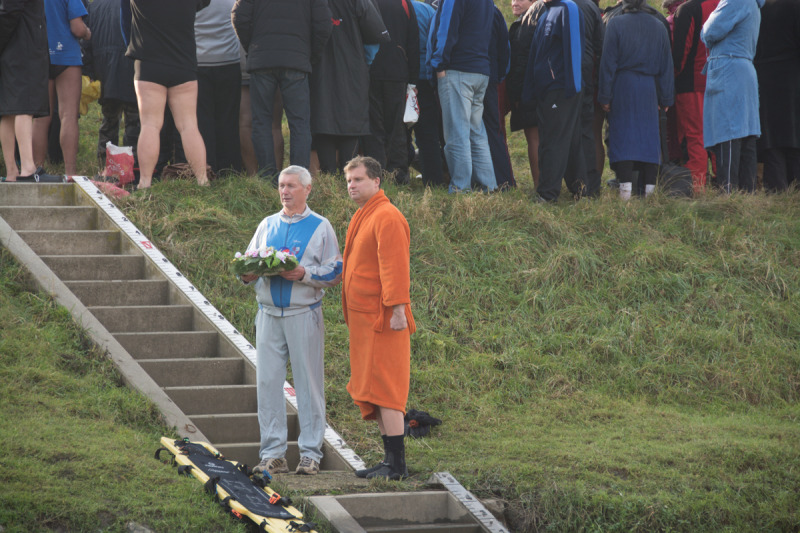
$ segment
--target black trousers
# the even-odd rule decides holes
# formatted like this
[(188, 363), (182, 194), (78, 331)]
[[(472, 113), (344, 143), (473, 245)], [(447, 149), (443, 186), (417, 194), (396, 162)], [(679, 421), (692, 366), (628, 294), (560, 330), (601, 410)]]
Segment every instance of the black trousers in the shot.
[(504, 124), (501, 125), (501, 119), (499, 109), (499, 103), (498, 84), (490, 80), (487, 87), (484, 98), (483, 121), (486, 129), (492, 162), (498, 188), (504, 189), (516, 186), (507, 145), (503, 133)]
[(343, 173), (343, 169), (347, 162), (358, 154), (359, 137), (355, 136), (348, 136), (321, 134), (315, 134), (313, 137), (313, 147), (317, 153), (321, 172), (332, 174), (339, 173)]
[(402, 81), (370, 79), (369, 98), (370, 135), (361, 138), (361, 145), (364, 155), (375, 158), (386, 171), (397, 171), (396, 181), (400, 183), (408, 183), (409, 162), (408, 157), (406, 127), (403, 120), (405, 106), (407, 83)]
[(583, 195), (596, 196), (600, 192), (602, 169), (596, 169), (597, 164), (595, 150), (594, 123), (594, 93), (593, 88), (587, 87), (582, 92), (581, 116), (580, 117), (581, 139), (581, 146), (583, 153), (585, 164), (585, 177), (582, 183)]
[(540, 197), (547, 201), (557, 201), (561, 188), (561, 180), (565, 180), (570, 191), (575, 195), (585, 194), (584, 185), (586, 166), (581, 141), (581, 118), (582, 99), (580, 94), (565, 99), (564, 91), (559, 89), (549, 92), (537, 101), (537, 115), (539, 123), (539, 156), (540, 178), (537, 190)]
[(757, 176), (756, 136), (750, 136), (742, 138), (734, 139), (716, 145), (712, 148), (717, 158), (716, 166), (717, 170), (717, 186), (729, 193), (738, 190), (749, 192), (755, 191)]
[(425, 186), (446, 186), (450, 181), (445, 179), (443, 170), (441, 112), (438, 99), (433, 86), (429, 80), (420, 80), (417, 85), (418, 93), (418, 102), (420, 114), (418, 122), (413, 129), (419, 151), (419, 158), (422, 169), (422, 179)]
[(205, 144), (207, 163), (217, 174), (222, 170), (242, 171), (242, 167), (239, 131), (239, 110), (241, 95), (241, 68), (238, 62), (234, 64), (209, 67), (199, 67), (197, 72), (198, 82), (198, 94), (197, 107), (198, 127)]
[(659, 166), (654, 163), (648, 163), (637, 161), (619, 161), (611, 164), (611, 168), (615, 172), (618, 183), (632, 183), (632, 190), (633, 194), (643, 196), (645, 193), (645, 185), (655, 185), (657, 181), (658, 171)]
[(132, 103), (111, 99), (104, 99), (101, 104), (102, 120), (98, 135), (97, 158), (105, 164), (106, 152), (106, 143), (109, 142), (120, 147), (119, 138), (120, 121), (124, 113), (124, 129), (122, 146), (132, 146), (135, 155), (140, 131), (140, 121), (137, 103)]
[(789, 186), (793, 183), (800, 185), (800, 149), (796, 148), (771, 148), (763, 151), (762, 158), (764, 165), (764, 169), (763, 176), (765, 189), (771, 192), (778, 192), (787, 190)]

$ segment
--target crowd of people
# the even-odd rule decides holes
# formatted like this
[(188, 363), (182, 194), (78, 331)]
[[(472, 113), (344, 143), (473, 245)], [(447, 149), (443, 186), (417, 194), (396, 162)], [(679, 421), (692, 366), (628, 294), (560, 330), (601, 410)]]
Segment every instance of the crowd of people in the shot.
[[(46, 158), (61, 155), (66, 175), (76, 174), (81, 72), (101, 82), (102, 125), (98, 137), (98, 157), (102, 163), (107, 142), (119, 143), (119, 125), (124, 115), (123, 145), (134, 146), (139, 168), (138, 186), (145, 189), (167, 163), (188, 161), (199, 184), (208, 184), (207, 172), (244, 171), (276, 180), (284, 159), (283, 115), (289, 124), (289, 163), (316, 171), (339, 172), (354, 155), (372, 156), (401, 183), (408, 183), (413, 162), (427, 186), (447, 186), (451, 192), (510, 188), (516, 184), (506, 141), (506, 114), (512, 131), (524, 130), (531, 174), (541, 202), (557, 200), (563, 181), (574, 198), (598, 195), (606, 152), (622, 197), (653, 192), (660, 166), (668, 162), (688, 168), (696, 192), (706, 187), (708, 175), (724, 191), (756, 189), (756, 162), (764, 162), (763, 181), (766, 190), (785, 190), (800, 174), (800, 60), (800, 7), (791, 0), (663, 0), (666, 17), (642, 0), (622, 0), (602, 12), (596, 0), (510, 0), (515, 19), (509, 27), (492, 0), (245, 0), (1, 0), (0, 127), (7, 182), (42, 174)], [(412, 129), (403, 121), (410, 87), (418, 102), (418, 119)]]

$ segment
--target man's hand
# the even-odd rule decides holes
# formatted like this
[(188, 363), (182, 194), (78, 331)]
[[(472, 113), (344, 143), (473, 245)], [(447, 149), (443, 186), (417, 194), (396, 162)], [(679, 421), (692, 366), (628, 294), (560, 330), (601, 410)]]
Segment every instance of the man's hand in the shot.
[(438, 78), (444, 78), (446, 75), (446, 71), (439, 71), (436, 73), (437, 77)]
[(390, 321), (390, 326), (392, 330), (400, 331), (406, 329), (408, 325), (407, 319), (405, 313), (405, 308), (406, 304), (401, 304), (393, 307), (392, 315)]
[(278, 274), (285, 279), (292, 281), (296, 281), (300, 280), (304, 277), (305, 273), (305, 268), (299, 264), (297, 267), (290, 271), (285, 271)]
[(259, 277), (255, 274), (244, 274), (240, 276), (241, 280), (246, 283), (249, 283), (256, 280)]
[(607, 113), (610, 112), (610, 104), (601, 104), (601, 108)]

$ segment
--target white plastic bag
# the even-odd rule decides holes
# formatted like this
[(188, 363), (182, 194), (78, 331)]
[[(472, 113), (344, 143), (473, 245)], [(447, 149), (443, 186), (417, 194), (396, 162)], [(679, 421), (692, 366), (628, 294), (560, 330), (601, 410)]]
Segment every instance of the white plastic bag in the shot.
[(419, 119), (419, 107), (417, 99), (417, 93), (416, 86), (410, 83), (407, 87), (407, 91), (404, 115), (404, 122), (409, 127), (413, 126)]

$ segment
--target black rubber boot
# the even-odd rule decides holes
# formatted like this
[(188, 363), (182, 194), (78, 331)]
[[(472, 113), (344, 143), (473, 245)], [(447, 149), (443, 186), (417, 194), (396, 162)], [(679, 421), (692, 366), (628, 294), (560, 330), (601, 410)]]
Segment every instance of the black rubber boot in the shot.
[(362, 478), (367, 478), (367, 475), (380, 469), (383, 465), (388, 464), (387, 439), (386, 435), (381, 435), (383, 442), (385, 452), (383, 461), (372, 467), (364, 469), (358, 470), (355, 473), (357, 477)]
[(399, 480), (408, 476), (408, 471), (406, 465), (405, 458), (404, 435), (388, 436), (385, 439), (385, 446), (387, 461), (378, 466), (380, 467), (366, 475), (366, 479), (383, 478), (390, 480)]

